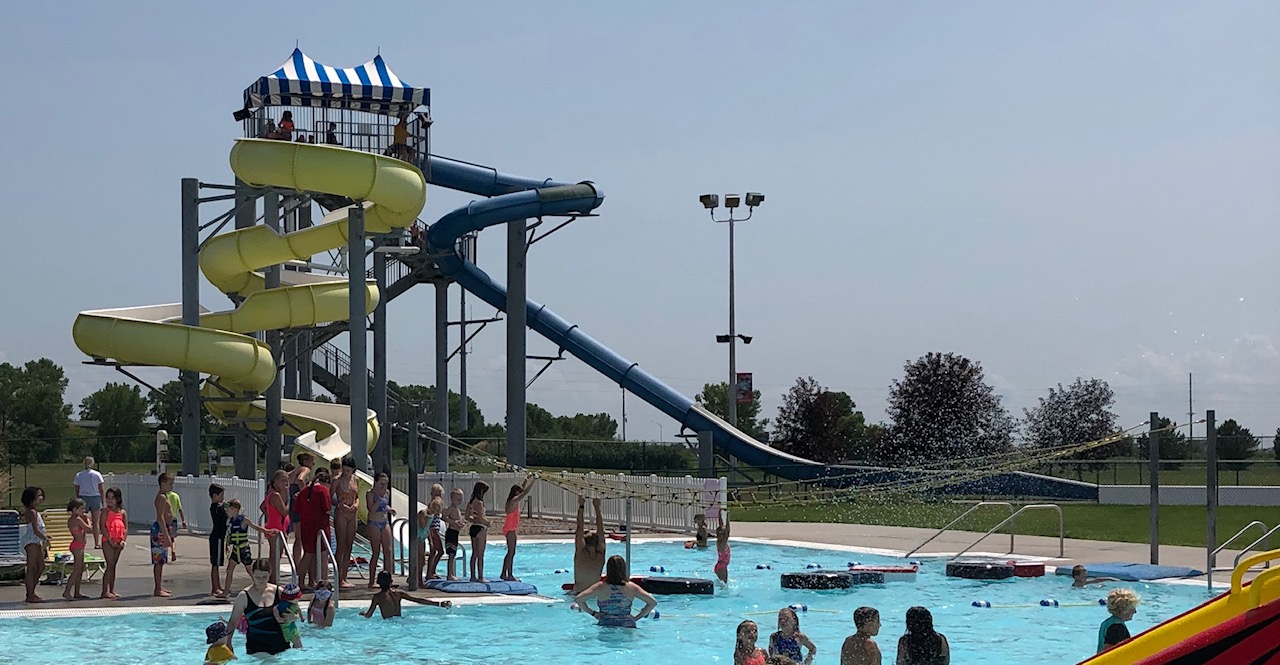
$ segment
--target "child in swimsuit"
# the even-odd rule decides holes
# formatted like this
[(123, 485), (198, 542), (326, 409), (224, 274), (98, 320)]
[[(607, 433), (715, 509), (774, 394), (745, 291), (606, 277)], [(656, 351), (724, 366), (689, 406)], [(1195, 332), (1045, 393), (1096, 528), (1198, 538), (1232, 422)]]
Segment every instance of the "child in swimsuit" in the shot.
[(514, 574), (514, 560), (520, 516), (520, 501), (533, 489), (535, 477), (531, 475), (526, 477), (522, 484), (512, 487), (505, 505), (506, 515), (502, 529), (507, 543), (507, 552), (504, 558), (503, 566), (500, 579), (508, 581), (520, 581)]
[(429, 552), (427, 566), (424, 570), (425, 579), (439, 579), (436, 570), (439, 562), (444, 554), (444, 543), (443, 539), (444, 525), (442, 517), (443, 503), (441, 497), (435, 497), (430, 500), (427, 511), (430, 516), (428, 527), (428, 536)]
[[(287, 584), (280, 589), (279, 596), (273, 610), (276, 619), (280, 624), (281, 632), (285, 640), (289, 641), (293, 648), (302, 648), (298, 618), (301, 614), (300, 608), (297, 601), (301, 598), (301, 591), (296, 584)], [(293, 617), (286, 621), (285, 614), (291, 615)]]
[(758, 637), (758, 625), (753, 621), (748, 620), (741, 622), (737, 629), (733, 660), (734, 665), (765, 665), (767, 658), (766, 652), (755, 645)]
[(366, 538), (370, 541), (371, 554), (369, 564), (369, 573), (371, 577), (367, 588), (373, 589), (380, 556), (385, 570), (393, 570), (394, 564), (392, 557), (392, 536), (389, 524), (396, 511), (390, 507), (389, 477), (384, 471), (376, 475), (373, 488), (366, 493), (366, 504), (368, 513)]
[(462, 515), (462, 505), (465, 492), (460, 488), (453, 488), (450, 497), (450, 504), (443, 514), (443, 519), (447, 528), (445, 532), (444, 541), (445, 553), (448, 557), (447, 570), (447, 580), (453, 580), (458, 579), (455, 573), (455, 563), (454, 559), (459, 543), (460, 530), (466, 525)]
[(209, 646), (204, 659), (205, 665), (223, 665), (237, 658), (231, 645), (231, 631), (226, 623), (220, 620), (206, 627), (207, 642)]
[(119, 595), (115, 593), (115, 586), (117, 563), (124, 549), (127, 536), (127, 515), (122, 506), (122, 494), (120, 488), (112, 487), (105, 492), (106, 503), (105, 510), (101, 512), (103, 524), (103, 553), (106, 565), (102, 580), (102, 591), (100, 597), (104, 599), (119, 599)]
[(332, 625), (337, 607), (337, 602), (333, 597), (333, 586), (331, 582), (326, 580), (318, 583), (317, 588), (308, 609), (306, 617), (307, 621), (317, 627), (328, 627)]
[(67, 508), (70, 515), (67, 522), (67, 527), (72, 536), (72, 541), (69, 545), (69, 550), (73, 558), (73, 568), (62, 597), (67, 600), (75, 600), (88, 599), (89, 597), (81, 594), (81, 585), (85, 564), (86, 533), (92, 528), (86, 513), (86, 502), (78, 497), (70, 500)]
[(466, 519), (472, 523), (469, 531), (472, 547), (470, 559), (470, 565), (471, 581), (485, 583), (484, 572), (484, 553), (487, 541), (487, 530), (491, 522), (487, 517), (483, 499), (489, 488), (488, 484), (482, 481), (477, 481), (474, 486), (472, 496), (467, 508)]
[(717, 561), (714, 567), (714, 571), (721, 582), (727, 584), (728, 580), (728, 567), (731, 557), (731, 551), (729, 542), (730, 530), (728, 512), (721, 510), (721, 523), (716, 530)]
[[(779, 611), (778, 618), (778, 631), (772, 634), (769, 639), (768, 652), (770, 656), (780, 655), (788, 657), (797, 663), (810, 664), (816, 654), (816, 647), (808, 637), (799, 630), (799, 621), (798, 616), (792, 608), (788, 607)], [(808, 656), (802, 658), (801, 646), (808, 649)]]
[(241, 512), (242, 506), (238, 499), (233, 499), (226, 503), (226, 511), (228, 518), (227, 536), (226, 547), (228, 552), (226, 577), (222, 589), (231, 589), (233, 579), (237, 566), (243, 565), (247, 574), (252, 575), (251, 567), (254, 561), (248, 539), (249, 530), (253, 529), (265, 534), (265, 529), (253, 523)]

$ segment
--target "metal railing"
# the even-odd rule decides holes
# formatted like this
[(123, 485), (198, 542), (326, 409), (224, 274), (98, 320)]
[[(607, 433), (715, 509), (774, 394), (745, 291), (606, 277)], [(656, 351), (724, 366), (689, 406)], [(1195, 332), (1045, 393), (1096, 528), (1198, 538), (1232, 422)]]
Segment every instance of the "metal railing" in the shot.
[(317, 582), (322, 579), (325, 568), (324, 559), (326, 553), (334, 574), (333, 597), (335, 605), (339, 600), (340, 581), (339, 566), (336, 556), (325, 533), (322, 529), (317, 535), (317, 545), (316, 549), (317, 555), (315, 575)]
[(1013, 542), (1014, 538), (1014, 529), (1011, 524), (1019, 514), (1028, 510), (1047, 509), (1054, 510), (1059, 516), (1059, 557), (1063, 557), (1065, 553), (1065, 522), (1063, 513), (1060, 506), (1056, 504), (1029, 504), (1020, 508), (1007, 518), (989, 530), (981, 537), (973, 543), (952, 557), (951, 560), (958, 558), (980, 543), (987, 537), (1007, 524), (1010, 524), (1010, 548), (1008, 555), (1014, 552)]
[[(1267, 525), (1260, 521), (1255, 520), (1247, 524), (1210, 553), (1208, 562), (1212, 563), (1216, 560), (1216, 556), (1255, 527), (1262, 528), (1263, 535), (1243, 548), (1234, 559), (1231, 567), (1216, 567), (1212, 565), (1207, 565), (1206, 578), (1207, 586), (1211, 591), (1213, 583), (1213, 573), (1234, 570), (1239, 567), (1242, 558), (1255, 549), (1261, 543), (1265, 551), (1269, 548), (1269, 542), (1270, 536), (1280, 531), (1280, 526), (1268, 529)], [(1266, 568), (1270, 568), (1270, 559), (1264, 563)]]
[(293, 560), (289, 545), (283, 532), (278, 532), (275, 537), (279, 539), (280, 547), (280, 554), (272, 561), (273, 569), (278, 577), (282, 560), (287, 560), (290, 565), (291, 582), (296, 585), (298, 582), (298, 572), (296, 562)]
[[(981, 507), (995, 505), (1007, 506), (1011, 518), (1015, 513), (1015, 508), (1011, 502), (999, 501), (983, 501), (975, 504), (959, 516), (951, 521), (918, 546), (904, 555), (904, 558), (909, 557), (914, 554), (934, 540), (945, 532)], [(1012, 528), (1010, 531), (1010, 553), (1014, 548), (1014, 534)]]

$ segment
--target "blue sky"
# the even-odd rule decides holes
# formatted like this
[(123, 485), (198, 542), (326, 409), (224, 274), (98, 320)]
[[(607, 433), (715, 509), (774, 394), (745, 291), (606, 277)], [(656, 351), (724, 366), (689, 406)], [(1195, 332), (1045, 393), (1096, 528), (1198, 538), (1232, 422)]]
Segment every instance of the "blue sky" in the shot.
[[(608, 196), (599, 218), (580, 222), (536, 247), (530, 259), (529, 295), (687, 394), (726, 375), (725, 347), (713, 341), (726, 327), (726, 234), (696, 202), (701, 192), (762, 191), (768, 200), (738, 234), (738, 328), (756, 340), (739, 352), (739, 370), (754, 372), (769, 416), (798, 375), (850, 393), (872, 421), (882, 418), (887, 388), (906, 362), (930, 351), (954, 351), (979, 360), (1015, 415), (1056, 383), (1092, 376), (1112, 382), (1123, 423), (1135, 424), (1153, 409), (1185, 421), (1188, 371), (1196, 374), (1196, 412), (1210, 407), (1268, 436), (1280, 425), (1280, 261), (1280, 43), (1276, 3), (676, 3), (307, 3), (283, 14), (258, 3), (15, 4), (4, 7), (0, 51), (11, 75), (0, 115), (0, 188), (8, 205), (0, 254), (0, 357), (12, 363), (46, 355), (68, 367), (74, 403), (118, 374), (82, 364), (69, 332), (79, 310), (177, 301), (179, 177), (228, 182), (227, 152), (240, 127), (230, 119), (245, 86), (282, 63), (296, 43), (326, 65), (356, 66), (379, 52), (408, 83), (433, 88), (436, 152), (522, 175), (596, 181)], [(431, 384), (431, 291), (403, 295), (392, 306), (390, 376), (397, 381)], [(579, 362), (567, 359), (534, 383), (529, 398), (557, 413), (621, 411), (619, 391)], [(471, 389), (489, 421), (501, 419), (504, 351), (501, 327), (487, 329), (473, 346)], [(628, 401), (629, 437), (672, 436), (676, 424), (633, 398)], [(480, 239), (481, 265), (502, 279), (505, 234), (495, 230)], [(434, 220), (468, 198), (433, 189), (423, 218)], [(221, 309), (226, 300), (206, 285), (203, 303)], [(551, 345), (531, 334), (530, 353), (555, 353)]]

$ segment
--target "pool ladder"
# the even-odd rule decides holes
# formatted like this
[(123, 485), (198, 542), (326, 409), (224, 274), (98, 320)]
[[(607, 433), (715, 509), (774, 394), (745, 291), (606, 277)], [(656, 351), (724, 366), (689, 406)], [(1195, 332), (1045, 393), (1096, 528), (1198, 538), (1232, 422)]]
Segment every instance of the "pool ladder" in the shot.
[(918, 546), (903, 556), (909, 557), (917, 552), (958, 523), (981, 507), (994, 505), (1007, 507), (1009, 511), (1009, 516), (993, 527), (972, 543), (951, 558), (953, 560), (966, 553), (994, 533), (1009, 524), (1009, 549), (1007, 554), (1013, 554), (1015, 550), (1015, 531), (1013, 524), (1017, 516), (1024, 512), (1031, 510), (1052, 510), (1057, 513), (1059, 525), (1059, 557), (1063, 557), (1065, 553), (1065, 539), (1064, 516), (1060, 506), (1056, 504), (1029, 504), (1015, 510), (1014, 506), (1011, 502), (999, 501), (983, 501), (975, 504), (959, 516), (940, 529)]
[[(1280, 525), (1269, 529), (1266, 524), (1260, 521), (1254, 520), (1241, 529), (1221, 545), (1211, 551), (1208, 556), (1206, 576), (1208, 589), (1212, 589), (1214, 572), (1220, 572), (1235, 571), (1240, 565), (1243, 558), (1261, 544), (1263, 551), (1269, 550), (1270, 537), (1280, 531)], [(1230, 567), (1214, 567), (1213, 564), (1216, 560), (1216, 556), (1255, 527), (1262, 528), (1263, 534), (1244, 548), (1238, 553)], [(1264, 561), (1260, 561), (1267, 570), (1271, 567), (1271, 558)]]

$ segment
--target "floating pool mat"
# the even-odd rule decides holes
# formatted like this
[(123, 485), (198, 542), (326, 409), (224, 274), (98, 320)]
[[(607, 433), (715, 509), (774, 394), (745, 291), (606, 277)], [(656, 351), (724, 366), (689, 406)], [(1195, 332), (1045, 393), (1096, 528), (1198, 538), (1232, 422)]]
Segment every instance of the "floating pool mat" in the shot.
[[(1202, 571), (1188, 567), (1151, 565), (1151, 564), (1114, 562), (1085, 564), (1089, 577), (1109, 577), (1124, 581), (1141, 581), (1172, 578), (1194, 577), (1204, 575)], [(1056, 571), (1056, 575), (1071, 576), (1071, 566), (1059, 566)]]
[(487, 593), (505, 595), (532, 595), (537, 594), (537, 589), (534, 585), (523, 582), (494, 581), (482, 583), (465, 580), (453, 580), (436, 579), (427, 581), (426, 588), (448, 593)]

